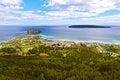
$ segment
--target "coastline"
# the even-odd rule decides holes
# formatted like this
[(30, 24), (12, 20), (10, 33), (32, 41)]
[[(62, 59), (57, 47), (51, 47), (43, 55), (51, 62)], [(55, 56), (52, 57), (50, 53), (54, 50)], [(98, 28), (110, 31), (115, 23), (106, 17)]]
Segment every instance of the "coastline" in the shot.
[(68, 42), (81, 43), (98, 43), (102, 44), (115, 45), (120, 45), (120, 42), (119, 41), (109, 42), (104, 41), (92, 40), (87, 41), (89, 40), (76, 40), (72, 39), (74, 40), (68, 39), (56, 38), (52, 36), (47, 36), (40, 34), (38, 35), (32, 35), (35, 36), (40, 36), (44, 39), (53, 41), (57, 42), (55, 41), (61, 41), (65, 42), (63, 41)]
[(55, 40), (45, 39), (45, 38), (41, 36), (29, 35), (23, 35), (25, 36), (18, 37), (11, 40), (8, 40), (0, 43), (0, 49), (5, 48), (7, 48), (11, 47), (17, 50), (21, 47), (22, 51), (23, 50), (22, 52), (19, 50), (22, 56), (23, 54), (21, 53), (27, 53), (28, 51), (28, 50), (32, 49), (36, 46), (43, 45), (49, 46), (60, 47), (70, 47), (76, 45), (76, 46), (91, 47), (95, 47), (98, 51), (100, 53), (107, 53), (112, 54), (110, 55), (114, 57), (118, 56), (119, 53), (115, 53), (115, 52), (109, 50), (112, 46), (114, 50), (114, 46), (117, 50), (118, 49), (120, 48), (120, 44), (110, 44), (98, 42), (85, 42), (79, 41), (75, 42), (77, 41), (62, 40)]
[[(42, 26), (35, 28), (36, 29), (38, 29), (42, 31), (42, 33), (38, 34), (34, 34), (37, 35), (41, 36), (46, 39), (56, 41), (54, 40), (68, 41), (72, 41), (77, 43), (78, 42), (91, 42), (89, 43), (95, 42), (107, 44), (118, 44), (119, 46), (120, 42), (120, 38), (119, 36), (120, 34), (115, 34), (118, 33), (119, 33), (120, 29), (120, 28), (112, 27), (113, 28), (103, 29), (104, 28), (96, 29), (97, 28), (93, 29), (72, 29), (64, 26), (58, 27), (45, 27)], [(5, 33), (6, 35), (1, 35), (1, 39), (0, 43), (3, 42), (4, 42), (17, 38), (17, 37), (26, 35), (27, 30), (33, 30), (35, 29), (33, 27), (22, 27), (20, 28), (19, 28), (14, 32)], [(15, 29), (11, 29), (10, 31), (14, 30)], [(0, 33), (3, 34), (3, 33), (4, 32)], [(10, 35), (7, 35), (8, 33)]]
[[(83, 43), (88, 44), (92, 44), (96, 43), (100, 44), (113, 45), (120, 45), (119, 41), (118, 43), (114, 42), (107, 42), (94, 40), (88, 40), (90, 41), (86, 40), (75, 40), (65, 39), (55, 38), (52, 36), (47, 36), (40, 34), (38, 35), (24, 35), (16, 37), (13, 38), (8, 40), (2, 41), (0, 41), (0, 43), (6, 43), (15, 39), (27, 36), (41, 36), (41, 38), (47, 42), (58, 43), (63, 43), (61, 42), (65, 43), (64, 42), (70, 43), (74, 44), (72, 43), (77, 44), (82, 44), (80, 43), (85, 44)], [(52, 37), (52, 38), (51, 39), (51, 37)]]
[(0, 41), (0, 43), (5, 43), (15, 39), (18, 38), (25, 36), (27, 35), (22, 35), (20, 36), (14, 37), (10, 39), (2, 41)]

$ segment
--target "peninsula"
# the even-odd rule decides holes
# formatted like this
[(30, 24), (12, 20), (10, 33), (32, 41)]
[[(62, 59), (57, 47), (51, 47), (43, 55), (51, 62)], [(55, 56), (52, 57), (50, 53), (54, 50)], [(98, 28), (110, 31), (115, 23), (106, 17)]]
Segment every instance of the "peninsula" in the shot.
[(95, 25), (72, 25), (68, 27), (71, 28), (112, 28), (108, 26), (103, 26)]

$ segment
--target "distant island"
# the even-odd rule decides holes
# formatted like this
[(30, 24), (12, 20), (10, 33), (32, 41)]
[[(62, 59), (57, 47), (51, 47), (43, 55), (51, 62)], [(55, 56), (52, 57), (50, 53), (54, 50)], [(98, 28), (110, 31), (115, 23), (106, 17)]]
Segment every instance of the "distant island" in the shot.
[(93, 25), (72, 25), (68, 27), (71, 28), (112, 28), (108, 26), (103, 26)]
[(27, 35), (37, 34), (41, 32), (40, 30), (28, 30), (27, 33)]

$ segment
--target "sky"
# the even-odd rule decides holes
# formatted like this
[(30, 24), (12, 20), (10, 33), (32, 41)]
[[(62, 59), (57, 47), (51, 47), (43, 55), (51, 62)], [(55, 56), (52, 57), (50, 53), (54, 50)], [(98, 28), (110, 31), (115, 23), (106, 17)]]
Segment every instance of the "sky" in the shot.
[(110, 25), (120, 25), (120, 0), (0, 0), (0, 25), (66, 25), (81, 24), (81, 25), (85, 24), (89, 24)]

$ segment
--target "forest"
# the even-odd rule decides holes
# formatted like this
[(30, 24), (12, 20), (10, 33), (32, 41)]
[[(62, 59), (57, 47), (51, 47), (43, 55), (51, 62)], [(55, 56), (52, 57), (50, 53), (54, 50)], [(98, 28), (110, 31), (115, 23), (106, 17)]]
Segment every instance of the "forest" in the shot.
[[(39, 46), (34, 46), (34, 48), (28, 50), (26, 54), (27, 54), (27, 56), (13, 55), (1, 55), (0, 58), (0, 80), (120, 80), (120, 57), (112, 57), (110, 54), (106, 53), (99, 53), (95, 47), (93, 46), (88, 46), (90, 47), (84, 46), (72, 45), (69, 47), (59, 47), (59, 44), (55, 44), (50, 46), (48, 45), (43, 45), (39, 44)], [(0, 49), (0, 53), (1, 52), (9, 54), (16, 54), (17, 52), (18, 51), (13, 49), (15, 48), (10, 47), (12, 48), (6, 48)]]

